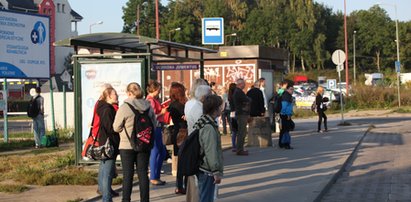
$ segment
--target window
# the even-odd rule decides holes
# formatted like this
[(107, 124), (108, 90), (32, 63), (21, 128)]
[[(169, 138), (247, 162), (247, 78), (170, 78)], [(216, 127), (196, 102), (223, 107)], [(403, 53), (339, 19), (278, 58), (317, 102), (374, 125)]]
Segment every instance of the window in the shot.
[(57, 12), (60, 12), (60, 3), (57, 3)]
[(65, 4), (62, 4), (62, 13), (65, 13)]

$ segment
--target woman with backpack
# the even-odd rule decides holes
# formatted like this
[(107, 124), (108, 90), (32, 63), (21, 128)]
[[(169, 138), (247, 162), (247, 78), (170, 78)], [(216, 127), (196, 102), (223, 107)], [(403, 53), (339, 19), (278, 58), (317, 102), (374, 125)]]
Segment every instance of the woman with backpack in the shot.
[(215, 121), (221, 114), (224, 107), (222, 98), (216, 95), (207, 95), (203, 102), (203, 114), (194, 126), (195, 129), (199, 129), (199, 136), (200, 152), (203, 156), (202, 162), (199, 168), (199, 173), (197, 174), (199, 195), (200, 202), (209, 202), (214, 201), (215, 197), (216, 185), (221, 183), (221, 179), (223, 175), (223, 156), (221, 142), (221, 137), (219, 132), (218, 125)]
[[(321, 133), (326, 132), (328, 131), (327, 124), (327, 117), (325, 113), (326, 109), (327, 109), (325, 103), (324, 104), (324, 99), (329, 99), (325, 97), (323, 99), (324, 89), (324, 88), (320, 86), (319, 86), (317, 90), (316, 98), (315, 102), (316, 104), (316, 108), (318, 116), (318, 125), (317, 132)], [(324, 131), (321, 130), (321, 125), (323, 118), (324, 120)]]
[(113, 129), (113, 124), (116, 113), (116, 109), (112, 105), (118, 102), (118, 97), (116, 92), (114, 88), (110, 87), (104, 90), (101, 96), (99, 101), (96, 106), (96, 114), (100, 117), (98, 135), (98, 139), (99, 145), (104, 145), (108, 140), (113, 145), (114, 149), (114, 154), (112, 158), (103, 160), (100, 160), (99, 170), (98, 177), (98, 183), (99, 191), (101, 192), (103, 201), (108, 202), (112, 201), (112, 197), (119, 195), (113, 191), (111, 187), (112, 183), (115, 173), (115, 163), (118, 152), (119, 143), (120, 139), (118, 134)]
[(161, 89), (161, 84), (154, 80), (150, 80), (147, 87), (147, 91), (148, 95), (146, 97), (146, 101), (147, 99), (150, 103), (153, 109), (156, 116), (157, 121), (157, 125), (155, 126), (154, 139), (154, 143), (153, 148), (150, 155), (150, 181), (152, 185), (163, 185), (167, 182), (160, 180), (160, 177), (162, 165), (166, 155), (166, 150), (163, 144), (162, 135), (162, 127), (164, 124), (164, 115), (168, 108), (163, 108), (159, 100), (159, 96)]
[[(139, 180), (140, 201), (145, 202), (149, 202), (149, 187), (148, 170), (149, 158), (153, 140), (152, 138), (154, 134), (151, 133), (149, 145), (137, 151), (136, 152), (135, 143), (131, 141), (134, 138), (130, 136), (137, 130), (138, 124), (145, 125), (150, 124), (152, 129), (157, 123), (154, 112), (149, 102), (143, 98), (143, 91), (138, 83), (133, 82), (128, 84), (126, 89), (126, 93), (128, 97), (120, 107), (116, 115), (113, 125), (114, 131), (120, 133), (120, 141), (119, 148), (123, 172), (122, 197), (123, 202), (131, 201), (131, 197), (135, 165), (137, 168), (137, 173)], [(144, 113), (148, 114), (149, 120), (152, 123), (135, 123), (136, 112), (139, 113)]]

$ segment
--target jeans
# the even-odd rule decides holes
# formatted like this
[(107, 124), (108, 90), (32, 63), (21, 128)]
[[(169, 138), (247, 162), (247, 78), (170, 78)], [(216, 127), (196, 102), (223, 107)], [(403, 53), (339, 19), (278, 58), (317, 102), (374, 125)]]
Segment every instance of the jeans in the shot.
[(237, 122), (236, 118), (232, 117), (230, 117), (230, 126), (231, 134), (232, 148), (235, 149), (236, 147), (237, 136), (238, 128)]
[(237, 115), (236, 117), (238, 125), (237, 142), (237, 152), (242, 151), (244, 150), (245, 136), (246, 138), (247, 132), (247, 123), (249, 116), (250, 115)]
[(45, 133), (44, 115), (40, 114), (34, 118), (33, 119), (33, 127), (35, 143), (36, 146), (40, 146), (41, 144), (41, 139), (45, 134)]
[(111, 188), (112, 182), (115, 166), (115, 159), (110, 159), (108, 160), (100, 161), (99, 171), (98, 176), (98, 184), (99, 190), (102, 194), (102, 200), (105, 202), (111, 202), (112, 200)]
[(122, 187), (123, 191), (122, 196), (122, 201), (127, 202), (131, 201), (131, 196), (133, 184), (133, 180), (135, 165), (137, 168), (137, 173), (139, 180), (140, 202), (149, 202), (149, 188), (148, 169), (148, 165), (150, 153), (144, 152), (137, 152), (133, 150), (129, 149), (126, 150), (121, 148), (120, 153), (123, 171), (123, 182)]
[(282, 140), (284, 133), (288, 132), (288, 134), (290, 130), (289, 126), (290, 124), (288, 123), (292, 120), (288, 120), (288, 116), (286, 115), (280, 115), (281, 121), (281, 127), (279, 137), (279, 146), (281, 147), (290, 146), (290, 144), (282, 144), (281, 140)]
[(324, 129), (327, 130), (327, 117), (323, 110), (321, 109), (322, 110), (317, 110), (319, 120), (318, 118), (318, 131), (322, 130), (321, 129), (322, 118), (323, 120), (324, 118)]
[(209, 175), (205, 173), (200, 171), (198, 175), (197, 174), (198, 180), (199, 200), (201, 202), (213, 202), (214, 200), (214, 192), (215, 190), (214, 177)]
[(156, 127), (155, 132), (154, 143), (150, 156), (150, 180), (159, 180), (160, 178), (161, 170), (164, 159), (165, 159), (166, 151), (162, 141), (162, 128), (160, 127)]

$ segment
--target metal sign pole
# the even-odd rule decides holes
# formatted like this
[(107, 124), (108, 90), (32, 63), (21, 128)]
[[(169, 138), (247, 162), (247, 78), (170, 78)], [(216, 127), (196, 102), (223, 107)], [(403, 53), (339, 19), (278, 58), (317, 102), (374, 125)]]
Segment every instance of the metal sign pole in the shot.
[(342, 98), (343, 96), (341, 86), (341, 72), (343, 68), (343, 66), (342, 65), (338, 65), (337, 68), (339, 79), (339, 83), (340, 83), (339, 87), (340, 95), (340, 101), (341, 117), (342, 123), (344, 123), (344, 118), (343, 113), (344, 109), (343, 104), (343, 98)]
[(4, 118), (4, 122), (3, 126), (4, 130), (4, 142), (8, 143), (8, 113), (7, 115), (8, 109), (8, 91), (7, 84), (7, 80), (5, 77), (4, 81), (3, 85), (4, 85), (3, 95), (3, 99), (5, 103), (4, 104), (3, 114)]

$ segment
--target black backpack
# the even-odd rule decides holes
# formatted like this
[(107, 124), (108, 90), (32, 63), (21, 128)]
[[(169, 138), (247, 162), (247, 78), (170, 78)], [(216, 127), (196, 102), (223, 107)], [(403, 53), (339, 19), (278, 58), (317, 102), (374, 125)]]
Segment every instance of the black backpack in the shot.
[(28, 105), (27, 112), (28, 117), (34, 118), (38, 116), (40, 112), (40, 109), (37, 102), (37, 98), (39, 98), (39, 96), (37, 96), (37, 97), (33, 99), (33, 97), (30, 101)]
[(180, 147), (178, 153), (178, 164), (179, 168), (183, 176), (189, 176), (197, 174), (199, 171), (200, 166), (203, 160), (204, 154), (201, 154), (200, 148), (199, 137), (199, 129), (195, 129), (188, 137), (183, 143)]
[(274, 112), (276, 113), (280, 113), (282, 108), (282, 96), (278, 95), (276, 95), (274, 101)]
[(132, 110), (135, 114), (133, 130), (130, 137), (129, 136), (129, 140), (134, 151), (143, 152), (148, 152), (152, 149), (154, 140), (154, 127), (152, 122), (151, 119), (148, 114), (150, 109), (148, 109), (142, 113), (137, 110), (130, 104), (126, 102), (125, 102)]

